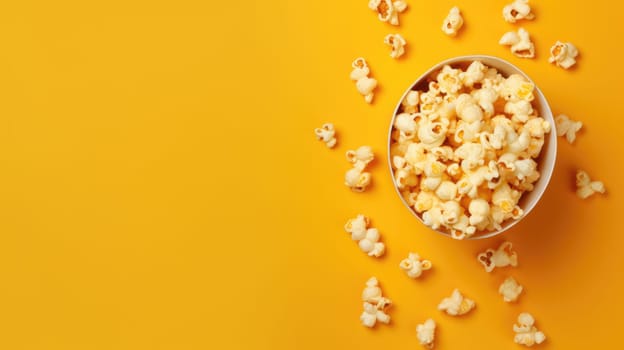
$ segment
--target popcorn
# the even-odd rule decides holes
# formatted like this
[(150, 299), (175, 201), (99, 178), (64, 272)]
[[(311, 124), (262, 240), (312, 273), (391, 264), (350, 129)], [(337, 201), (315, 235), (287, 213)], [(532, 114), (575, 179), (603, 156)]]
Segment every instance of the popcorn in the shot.
[(352, 240), (358, 241), (358, 245), (362, 251), (366, 253), (370, 256), (379, 257), (385, 252), (385, 245), (381, 242), (379, 242), (380, 236), (379, 231), (375, 228), (369, 228), (370, 222), (369, 218), (360, 214), (355, 218), (348, 220), (344, 227), (345, 231), (351, 234)]
[(324, 142), (328, 148), (333, 148), (336, 144), (337, 141), (335, 137), (335, 132), (334, 127), (332, 123), (324, 123), (321, 128), (316, 128), (314, 131), (318, 141), (319, 140)]
[(455, 239), (463, 239), (480, 232), (501, 229), (506, 220), (519, 219), (525, 214), (518, 202), (525, 192), (533, 190), (534, 184), (540, 177), (537, 164), (546, 136), (552, 127), (532, 104), (535, 99), (535, 85), (522, 75), (513, 74), (505, 78), (496, 70), (474, 60), (465, 70), (447, 65), (432, 74), (426, 91), (409, 91), (405, 96), (394, 119), (390, 152), (395, 186), (409, 205), (428, 227), (448, 233)]
[(455, 316), (459, 316), (467, 313), (472, 310), (475, 306), (475, 302), (473, 300), (463, 297), (459, 290), (455, 289), (452, 294), (450, 298), (444, 298), (438, 306), (438, 310), (445, 311), (448, 315)]
[(393, 25), (399, 25), (398, 14), (403, 12), (407, 9), (407, 4), (401, 0), (397, 1), (385, 0), (370, 0), (368, 4), (369, 9), (377, 12), (379, 20), (383, 22), (387, 22)]
[(374, 159), (374, 155), (371, 146), (362, 146), (356, 150), (350, 150), (346, 152), (346, 157), (349, 162), (353, 164), (353, 168), (347, 171), (345, 175), (345, 185), (355, 192), (364, 192), (371, 182), (371, 174), (364, 171), (367, 165)]
[(392, 305), (391, 300), (382, 296), (382, 292), (375, 277), (371, 277), (366, 283), (366, 286), (362, 293), (363, 305), (364, 310), (360, 317), (360, 319), (363, 325), (370, 328), (374, 327), (377, 321), (387, 324), (390, 322), (390, 316), (386, 313), (386, 309)]
[(541, 344), (546, 338), (543, 332), (537, 330), (537, 329), (534, 325), (535, 321), (532, 315), (528, 313), (522, 313), (518, 315), (517, 324), (513, 324), (513, 329), (516, 334), (514, 338), (514, 342), (518, 344), (524, 345), (529, 347), (535, 344)]
[(512, 251), (512, 243), (508, 242), (503, 242), (495, 252), (493, 249), (488, 249), (484, 252), (479, 254), (477, 257), (478, 261), (484, 266), (486, 272), (490, 272), (494, 270), (494, 268), (499, 267), (511, 266), (516, 267), (518, 262), (516, 252)]
[(406, 43), (405, 39), (399, 34), (388, 34), (384, 39), (384, 43), (392, 48), (390, 55), (391, 58), (398, 58), (403, 55), (405, 51), (404, 47)]
[(356, 87), (358, 91), (365, 99), (366, 103), (371, 103), (373, 99), (374, 95), (373, 91), (377, 85), (377, 80), (369, 77), (370, 71), (366, 62), (365, 59), (360, 57), (361, 58), (356, 58), (352, 64), (353, 69), (350, 75), (351, 80), (356, 81)]
[(576, 175), (577, 196), (584, 200), (595, 193), (599, 193), (604, 194), (606, 190), (604, 184), (600, 181), (592, 181), (589, 176), (587, 172), (579, 170)]
[(558, 41), (550, 48), (550, 53), (549, 62), (553, 63), (562, 68), (567, 69), (576, 64), (576, 58), (579, 53), (577, 48), (573, 44), (568, 42), (564, 43)]
[(515, 302), (523, 290), (523, 287), (517, 283), (517, 281), (513, 277), (509, 277), (499, 286), (499, 293), (502, 295), (505, 302)]
[(405, 271), (408, 276), (409, 277), (414, 279), (420, 277), (423, 271), (429, 270), (432, 266), (432, 263), (428, 260), (421, 260), (420, 256), (416, 253), (409, 252), (408, 258), (404, 259), (400, 262), (400, 268)]
[(535, 55), (535, 51), (534, 44), (530, 40), (529, 33), (525, 29), (521, 28), (516, 32), (511, 31), (504, 34), (501, 38), (499, 42), (500, 45), (511, 46), (511, 52), (518, 57), (523, 58), (533, 58)]
[(514, 23), (518, 20), (522, 19), (531, 20), (535, 18), (534, 14), (533, 14), (527, 0), (516, 0), (512, 3), (507, 5), (503, 8), (503, 16), (505, 20), (510, 23)]
[(460, 11), (458, 7), (453, 7), (443, 22), (442, 27), (442, 31), (446, 34), (450, 36), (455, 36), (463, 24), (463, 19), (461, 15)]
[(576, 138), (576, 133), (582, 128), (583, 124), (582, 122), (578, 121), (571, 120), (568, 116), (561, 114), (557, 116), (556, 115), (555, 119), (557, 134), (559, 136), (565, 135), (569, 143), (573, 143)]
[(434, 340), (436, 324), (432, 319), (427, 319), (423, 324), (419, 324), (416, 329), (417, 335), (418, 340), (421, 345), (428, 349), (432, 349), (434, 345)]

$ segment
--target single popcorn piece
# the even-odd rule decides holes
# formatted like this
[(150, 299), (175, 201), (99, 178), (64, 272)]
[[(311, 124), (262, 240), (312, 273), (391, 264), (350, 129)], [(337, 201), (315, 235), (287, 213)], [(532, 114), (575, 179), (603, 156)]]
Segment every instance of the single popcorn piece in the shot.
[(416, 331), (418, 340), (421, 345), (428, 349), (433, 349), (434, 345), (434, 341), (436, 324), (434, 320), (428, 319), (422, 324), (417, 325)]
[(519, 28), (517, 32), (510, 31), (504, 34), (501, 38), (499, 42), (500, 45), (509, 46), (511, 47), (511, 52), (518, 57), (523, 58), (535, 58), (535, 48), (533, 43), (531, 42), (529, 34), (525, 29)]
[(353, 168), (347, 171), (345, 175), (345, 185), (355, 192), (364, 192), (371, 182), (371, 174), (364, 171), (368, 164), (374, 160), (374, 154), (370, 146), (362, 146), (355, 150), (350, 150), (346, 152), (346, 157), (349, 162), (353, 164)]
[(428, 260), (422, 260), (418, 254), (409, 252), (408, 258), (402, 260), (399, 265), (401, 269), (405, 271), (408, 276), (413, 279), (420, 277), (423, 271), (431, 269), (432, 263)]
[(536, 344), (540, 344), (545, 341), (546, 338), (543, 332), (537, 330), (537, 329), (534, 325), (535, 321), (532, 315), (528, 313), (522, 313), (518, 315), (517, 324), (513, 324), (513, 329), (516, 334), (514, 338), (514, 342), (518, 344), (524, 345), (530, 347)]
[(523, 287), (517, 283), (517, 281), (513, 277), (509, 277), (499, 286), (499, 293), (502, 295), (505, 302), (515, 302), (523, 290)]
[(555, 119), (557, 134), (559, 136), (566, 136), (567, 141), (572, 144), (576, 138), (576, 133), (583, 127), (583, 122), (571, 120), (567, 115), (561, 114), (557, 116), (556, 115)]
[(591, 196), (596, 193), (604, 194), (606, 191), (604, 184), (600, 181), (592, 181), (588, 173), (582, 170), (578, 170), (576, 176), (576, 183), (577, 191), (576, 191), (578, 198), (585, 199)]
[(385, 0), (370, 0), (368, 4), (368, 8), (376, 12), (380, 21), (389, 23), (398, 27), (399, 23), (398, 14), (404, 12), (407, 8), (407, 3), (401, 0), (397, 1)]
[(366, 286), (362, 293), (363, 306), (364, 310), (360, 317), (360, 319), (363, 325), (370, 328), (374, 327), (377, 321), (387, 324), (390, 322), (390, 317), (385, 311), (390, 307), (392, 303), (390, 299), (383, 297), (381, 289), (379, 286), (378, 281), (375, 277), (371, 277), (366, 283)]
[(335, 132), (334, 127), (332, 123), (324, 123), (321, 128), (316, 128), (314, 131), (317, 139), (324, 142), (328, 148), (333, 148), (336, 144), (337, 141), (335, 137)]
[(458, 32), (462, 26), (464, 22), (458, 7), (452, 7), (447, 16), (444, 20), (441, 28), (444, 33), (450, 36), (456, 36)]
[(563, 69), (567, 69), (576, 64), (576, 58), (579, 53), (577, 48), (573, 44), (568, 42), (565, 43), (558, 41), (550, 48), (550, 53), (549, 62), (555, 64)]
[(370, 71), (366, 62), (365, 59), (360, 57), (361, 58), (356, 58), (352, 64), (353, 69), (349, 77), (356, 82), (356, 87), (358, 91), (365, 99), (366, 103), (372, 103), (374, 95), (373, 91), (377, 86), (377, 80), (369, 77)]
[(503, 9), (503, 16), (505, 20), (510, 23), (514, 23), (519, 20), (525, 19), (530, 20), (534, 19), (535, 17), (531, 10), (528, 0), (517, 0), (512, 3), (507, 5)]
[(388, 34), (384, 39), (385, 44), (391, 47), (390, 57), (394, 58), (398, 58), (403, 55), (405, 51), (404, 47), (405, 47), (406, 43), (405, 39), (399, 34)]
[(358, 241), (358, 245), (362, 251), (373, 257), (379, 257), (385, 253), (385, 245), (381, 242), (379, 242), (380, 236), (379, 231), (375, 228), (369, 228), (370, 222), (370, 218), (360, 214), (355, 218), (348, 220), (344, 227), (345, 231), (351, 234), (351, 238), (356, 241)]
[(503, 242), (498, 248), (498, 250), (488, 249), (484, 252), (478, 255), (478, 260), (484, 267), (487, 272), (490, 272), (497, 268), (509, 266), (516, 267), (518, 263), (517, 254), (516, 252), (512, 251), (512, 242)]
[(462, 295), (458, 289), (455, 289), (450, 297), (444, 298), (438, 306), (438, 310), (445, 311), (448, 315), (455, 316), (460, 316), (465, 314), (472, 310), (475, 306), (475, 302), (473, 300), (466, 298)]

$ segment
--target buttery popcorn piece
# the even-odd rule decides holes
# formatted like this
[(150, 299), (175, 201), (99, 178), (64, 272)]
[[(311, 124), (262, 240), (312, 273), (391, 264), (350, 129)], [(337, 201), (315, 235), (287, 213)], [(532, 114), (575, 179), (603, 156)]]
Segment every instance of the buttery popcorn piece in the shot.
[(316, 128), (314, 131), (317, 139), (324, 142), (328, 148), (333, 148), (336, 144), (337, 141), (335, 137), (335, 132), (334, 127), (332, 123), (324, 123), (321, 128)]
[(367, 327), (372, 328), (376, 323), (378, 321), (386, 324), (390, 322), (390, 316), (385, 312), (392, 304), (391, 300), (382, 296), (382, 292), (379, 286), (378, 281), (375, 277), (371, 277), (366, 283), (366, 286), (362, 293), (363, 306), (364, 310), (360, 317), (362, 324)]
[(500, 45), (511, 46), (511, 52), (518, 57), (523, 58), (533, 58), (535, 55), (535, 49), (534, 44), (530, 41), (530, 37), (528, 32), (524, 28), (519, 28), (517, 32), (510, 31), (504, 34), (501, 38), (499, 42)]
[(606, 190), (604, 184), (600, 181), (592, 181), (587, 172), (578, 169), (576, 176), (576, 183), (577, 191), (576, 191), (578, 198), (585, 199), (596, 193), (604, 194)]
[(429, 270), (432, 266), (432, 263), (428, 260), (422, 260), (418, 254), (409, 252), (408, 258), (402, 260), (399, 265), (402, 270), (404, 270), (409, 277), (414, 279), (420, 277), (423, 271)]
[(473, 300), (466, 298), (460, 293), (458, 289), (455, 289), (450, 297), (444, 298), (438, 306), (438, 310), (445, 311), (448, 315), (455, 316), (459, 316), (467, 313), (472, 310), (475, 306), (475, 302)]
[(576, 138), (576, 133), (582, 128), (583, 124), (582, 122), (578, 121), (571, 120), (568, 116), (561, 114), (557, 116), (556, 115), (555, 119), (557, 134), (559, 136), (566, 136), (567, 141), (572, 144)]
[(375, 11), (378, 15), (379, 20), (383, 22), (387, 22), (393, 25), (399, 25), (398, 14), (404, 12), (407, 7), (407, 3), (401, 0), (397, 1), (385, 0), (370, 0), (368, 4), (369, 9)]
[(509, 277), (499, 286), (499, 293), (502, 295), (505, 302), (515, 302), (523, 290), (523, 287), (517, 283), (517, 281), (513, 277)]
[(362, 251), (366, 253), (370, 256), (379, 257), (385, 252), (385, 245), (381, 242), (379, 242), (380, 236), (379, 231), (375, 228), (369, 228), (370, 220), (368, 217), (360, 214), (355, 218), (348, 220), (344, 227), (345, 231), (351, 234), (352, 240), (358, 241), (358, 245)]
[(391, 51), (390, 56), (396, 59), (403, 55), (405, 51), (404, 47), (405, 47), (406, 43), (405, 39), (399, 34), (388, 34), (384, 39), (385, 44), (391, 47)]
[(550, 48), (550, 53), (549, 62), (553, 63), (562, 68), (567, 69), (574, 65), (576, 62), (576, 58), (579, 53), (577, 48), (573, 44), (568, 42), (564, 43), (558, 41)]
[(450, 36), (455, 36), (463, 24), (463, 19), (461, 15), (460, 11), (458, 7), (452, 7), (449, 13), (443, 22), (442, 27), (442, 31), (446, 34)]
[(531, 20), (535, 18), (534, 14), (531, 11), (530, 5), (528, 4), (529, 0), (517, 0), (512, 3), (507, 5), (503, 9), (503, 16), (505, 20), (510, 23), (514, 23), (517, 21), (522, 19)]
[(517, 257), (517, 253), (512, 250), (512, 242), (504, 242), (496, 249), (498, 250), (488, 249), (484, 252), (478, 255), (478, 260), (484, 267), (487, 272), (490, 272), (494, 270), (494, 268), (500, 267), (511, 266), (516, 267), (518, 262)]
[(513, 324), (513, 329), (516, 334), (514, 338), (514, 342), (518, 344), (524, 345), (529, 347), (535, 344), (541, 344), (546, 338), (543, 332), (537, 330), (537, 329), (534, 325), (535, 321), (532, 315), (528, 313), (522, 313), (518, 315), (517, 324)]
[(417, 334), (417, 338), (419, 341), (419, 343), (428, 349), (432, 349), (434, 346), (435, 329), (436, 327), (435, 321), (431, 319), (427, 319), (423, 324), (418, 324), (416, 330)]
[(345, 175), (345, 185), (355, 192), (364, 192), (371, 182), (371, 174), (364, 171), (367, 166), (374, 158), (374, 154), (370, 146), (362, 146), (356, 150), (350, 150), (346, 152), (346, 157), (349, 162), (353, 164), (353, 168), (347, 171)]
[(360, 57), (354, 60), (352, 64), (353, 69), (349, 77), (356, 82), (356, 87), (358, 91), (365, 99), (366, 103), (372, 103), (374, 95), (373, 91), (377, 85), (377, 80), (369, 77), (370, 71), (366, 62), (365, 59)]

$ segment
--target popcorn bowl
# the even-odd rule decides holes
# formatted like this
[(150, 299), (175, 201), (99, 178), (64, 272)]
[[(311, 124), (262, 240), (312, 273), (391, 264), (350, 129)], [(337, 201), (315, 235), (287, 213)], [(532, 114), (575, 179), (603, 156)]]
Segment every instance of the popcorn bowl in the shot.
[(496, 69), (506, 78), (513, 74), (519, 74), (535, 85), (532, 106), (538, 112), (538, 116), (550, 123), (551, 128), (550, 132), (544, 135), (544, 143), (538, 158), (533, 159), (537, 162), (537, 170), (540, 174), (539, 178), (534, 184), (533, 190), (524, 192), (517, 204), (522, 209), (523, 213), (520, 217), (507, 219), (501, 224), (499, 229), (491, 231), (478, 231), (474, 234), (466, 237), (466, 239), (477, 239), (493, 237), (511, 228), (530, 213), (538, 203), (549, 183), (555, 166), (557, 146), (557, 137), (555, 127), (555, 123), (552, 112), (546, 99), (538, 87), (527, 75), (514, 65), (500, 58), (484, 55), (469, 55), (451, 58), (436, 64), (424, 73), (409, 86), (399, 100), (393, 114), (389, 129), (388, 140), (388, 164), (394, 187), (401, 200), (411, 213), (427, 227), (445, 236), (452, 237), (451, 232), (442, 226), (438, 229), (434, 229), (426, 225), (421, 214), (417, 213), (409, 204), (399, 188), (394, 174), (392, 154), (393, 136), (395, 120), (401, 109), (403, 101), (409, 92), (414, 89), (422, 91), (427, 91), (429, 81), (435, 79), (435, 75), (446, 65), (456, 68), (464, 69), (474, 61), (481, 61), (484, 65)]

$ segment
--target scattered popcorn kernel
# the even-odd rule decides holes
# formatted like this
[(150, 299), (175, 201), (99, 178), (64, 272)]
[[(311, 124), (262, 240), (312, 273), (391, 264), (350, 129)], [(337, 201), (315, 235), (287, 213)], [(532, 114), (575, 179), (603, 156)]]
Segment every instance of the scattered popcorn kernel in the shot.
[(404, 270), (409, 277), (414, 279), (420, 277), (423, 271), (429, 270), (433, 266), (429, 260), (421, 260), (420, 256), (416, 253), (409, 253), (408, 258), (402, 260), (399, 265), (402, 270)]
[(385, 252), (385, 245), (379, 241), (380, 237), (379, 231), (375, 228), (369, 228), (370, 222), (369, 218), (360, 214), (355, 218), (348, 220), (344, 227), (345, 231), (351, 234), (352, 240), (358, 241), (358, 245), (362, 251), (366, 253), (370, 256), (379, 257)]
[(507, 5), (503, 8), (503, 16), (505, 20), (510, 23), (514, 23), (519, 20), (525, 19), (527, 20), (531, 20), (535, 18), (534, 14), (532, 12), (527, 0), (516, 0), (512, 3)]
[(377, 85), (377, 80), (368, 76), (370, 74), (370, 70), (364, 58), (361, 57), (354, 60), (352, 64), (353, 69), (349, 77), (356, 82), (356, 87), (358, 91), (365, 99), (366, 103), (371, 103), (373, 99), (374, 95), (373, 91)]
[(517, 281), (513, 277), (509, 277), (499, 286), (499, 293), (502, 295), (505, 302), (515, 302), (523, 290), (523, 287), (517, 283)]
[(532, 315), (528, 313), (522, 313), (518, 316), (517, 323), (513, 325), (513, 329), (516, 334), (514, 338), (514, 342), (518, 344), (524, 345), (529, 347), (535, 344), (540, 344), (546, 339), (545, 335), (534, 326), (535, 321)]
[(473, 300), (463, 297), (459, 290), (455, 289), (450, 297), (444, 298), (438, 306), (438, 310), (445, 311), (448, 315), (455, 316), (459, 316), (467, 313), (472, 310), (475, 306), (475, 302)]
[(517, 261), (517, 256), (516, 252), (512, 251), (512, 242), (503, 242), (498, 248), (497, 250), (489, 249), (482, 253), (477, 256), (478, 260), (484, 267), (487, 272), (490, 272), (494, 270), (494, 268), (500, 267), (511, 266), (516, 267), (518, 262)]
[(346, 152), (346, 157), (349, 162), (353, 164), (353, 168), (347, 171), (345, 175), (345, 185), (355, 192), (364, 192), (371, 182), (371, 174), (364, 171), (366, 167), (374, 158), (374, 154), (370, 146), (362, 146), (356, 150), (350, 150)]
[(435, 330), (436, 326), (435, 322), (431, 319), (427, 319), (423, 324), (418, 324), (416, 330), (419, 343), (428, 349), (433, 349), (434, 345)]
[(450, 36), (455, 36), (463, 24), (463, 19), (461, 15), (460, 11), (458, 7), (453, 7), (443, 22), (442, 27), (442, 31), (446, 34)]
[(530, 37), (528, 32), (524, 28), (519, 28), (517, 32), (508, 32), (504, 34), (501, 38), (499, 42), (500, 45), (511, 46), (511, 52), (518, 57), (523, 58), (533, 58), (535, 55), (535, 51), (534, 44), (530, 41)]
[(371, 10), (375, 11), (378, 15), (379, 20), (383, 22), (387, 22), (393, 25), (399, 25), (398, 14), (404, 12), (407, 7), (407, 3), (401, 0), (397, 1), (385, 0), (369, 0), (368, 6)]
[(362, 294), (362, 298), (364, 302), (363, 306), (364, 310), (360, 317), (360, 319), (363, 325), (370, 328), (374, 326), (378, 321), (386, 324), (390, 322), (390, 316), (385, 312), (392, 304), (389, 299), (382, 296), (382, 292), (379, 286), (378, 281), (375, 277), (371, 277), (366, 283), (366, 286)]
[(318, 140), (325, 142), (326, 146), (329, 148), (333, 148), (336, 144), (337, 141), (335, 137), (335, 132), (334, 127), (332, 123), (324, 123), (321, 128), (316, 128), (314, 131), (316, 136)]
[(370, 146), (362, 146), (355, 150), (350, 150), (346, 152), (346, 157), (349, 162), (353, 164), (355, 168), (363, 169), (371, 162), (372, 162), (374, 158), (374, 154)]
[(404, 47), (405, 47), (406, 43), (405, 39), (399, 34), (389, 34), (385, 37), (384, 42), (385, 44), (391, 47), (391, 51), (390, 56), (396, 59), (403, 55), (405, 51)]
[(578, 121), (571, 120), (568, 116), (561, 114), (557, 116), (556, 115), (555, 119), (557, 135), (561, 136), (565, 135), (568, 142), (573, 143), (576, 138), (576, 133), (582, 128), (583, 124), (582, 122)]
[(604, 194), (606, 190), (604, 184), (600, 181), (592, 181), (587, 172), (579, 170), (576, 175), (577, 197), (578, 195), (581, 199), (585, 199), (594, 194), (599, 193)]
[(568, 42), (564, 43), (558, 41), (550, 48), (550, 53), (549, 62), (554, 63), (558, 66), (567, 69), (574, 65), (576, 62), (576, 58), (579, 53), (577, 48), (573, 44)]

